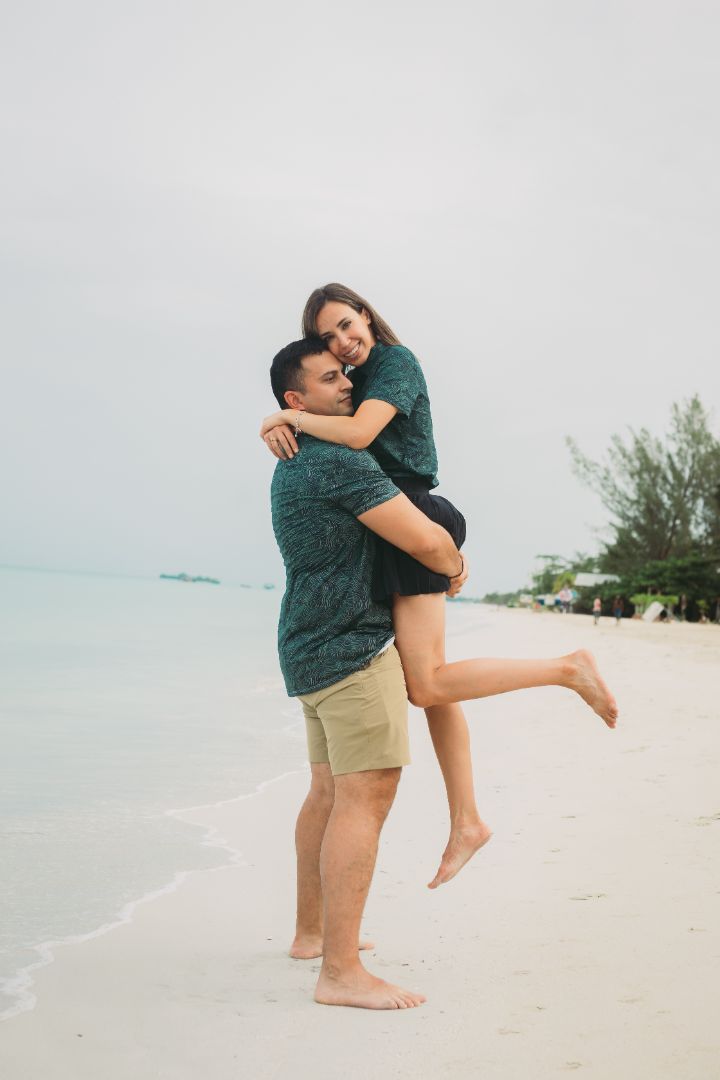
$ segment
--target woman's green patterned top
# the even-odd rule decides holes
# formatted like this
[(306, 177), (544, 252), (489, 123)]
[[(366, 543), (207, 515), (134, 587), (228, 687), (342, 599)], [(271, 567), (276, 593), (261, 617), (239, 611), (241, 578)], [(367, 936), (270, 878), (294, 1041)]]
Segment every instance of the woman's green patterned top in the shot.
[(288, 694), (293, 697), (322, 689), (361, 669), (393, 637), (391, 611), (371, 598), (371, 585), (376, 536), (358, 521), (356, 517), (396, 496), (398, 491), (368, 451), (356, 451), (301, 434), (299, 453), (291, 460), (278, 462), (272, 481), (271, 494), (273, 528), (286, 568), (286, 588), (282, 603), (278, 632), (279, 658)]
[(350, 377), (353, 383), (353, 403), (356, 409), (363, 401), (373, 399), (384, 401), (396, 407), (399, 411), (368, 448), (390, 478), (423, 478), (432, 489), (437, 486), (437, 460), (427, 386), (420, 364), (410, 350), (402, 346), (388, 346), (378, 342), (371, 350), (365, 363), (352, 371)]

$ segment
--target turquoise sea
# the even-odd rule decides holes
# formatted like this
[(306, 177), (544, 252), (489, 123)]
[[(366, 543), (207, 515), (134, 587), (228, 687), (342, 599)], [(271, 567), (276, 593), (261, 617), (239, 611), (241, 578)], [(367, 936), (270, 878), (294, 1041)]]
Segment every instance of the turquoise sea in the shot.
[(179, 872), (224, 863), (227, 854), (202, 844), (202, 830), (176, 820), (169, 811), (253, 793), (262, 782), (305, 766), (304, 728), (299, 706), (285, 696), (274, 641), (281, 591), (163, 581), (0, 569), (0, 1016), (9, 1017), (28, 1004), (26, 968), (48, 956), (47, 943), (90, 934), (113, 921), (127, 904), (170, 885)]

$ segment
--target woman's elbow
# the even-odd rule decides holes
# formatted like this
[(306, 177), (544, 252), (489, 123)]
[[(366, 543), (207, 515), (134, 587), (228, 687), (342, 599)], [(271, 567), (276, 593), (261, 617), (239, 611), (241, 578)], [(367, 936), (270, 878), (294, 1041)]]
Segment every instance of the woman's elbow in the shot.
[(425, 565), (431, 562), (436, 562), (441, 555), (441, 545), (434, 535), (425, 535), (419, 538), (413, 546), (413, 550), (408, 553), (414, 558)]
[(347, 444), (352, 450), (362, 450), (367, 448), (373, 440), (364, 432), (352, 432)]

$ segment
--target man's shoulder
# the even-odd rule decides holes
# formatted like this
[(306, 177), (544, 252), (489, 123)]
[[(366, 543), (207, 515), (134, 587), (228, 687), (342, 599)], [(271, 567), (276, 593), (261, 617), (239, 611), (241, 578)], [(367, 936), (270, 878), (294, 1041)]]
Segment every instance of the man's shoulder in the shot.
[(315, 469), (332, 471), (338, 469), (357, 471), (375, 470), (379, 468), (373, 456), (366, 450), (354, 450), (344, 445), (323, 441), (308, 435), (301, 435), (299, 452), (291, 462), (278, 462), (279, 466), (295, 467), (297, 478), (309, 478), (303, 467), (311, 466)]
[(375, 458), (366, 450), (353, 450), (346, 446), (322, 441), (303, 434), (300, 439), (300, 450), (292, 460), (277, 462), (273, 476), (271, 489), (274, 494), (318, 488), (326, 492), (328, 480), (363, 478), (371, 474), (384, 476)]

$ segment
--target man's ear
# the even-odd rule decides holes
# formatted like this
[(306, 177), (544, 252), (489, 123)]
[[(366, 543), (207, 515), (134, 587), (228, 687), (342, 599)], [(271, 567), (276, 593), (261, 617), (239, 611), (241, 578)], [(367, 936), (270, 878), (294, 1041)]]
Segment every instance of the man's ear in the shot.
[(289, 390), (284, 392), (284, 398), (287, 405), (290, 409), (304, 411), (305, 407), (301, 397), (295, 390)]

